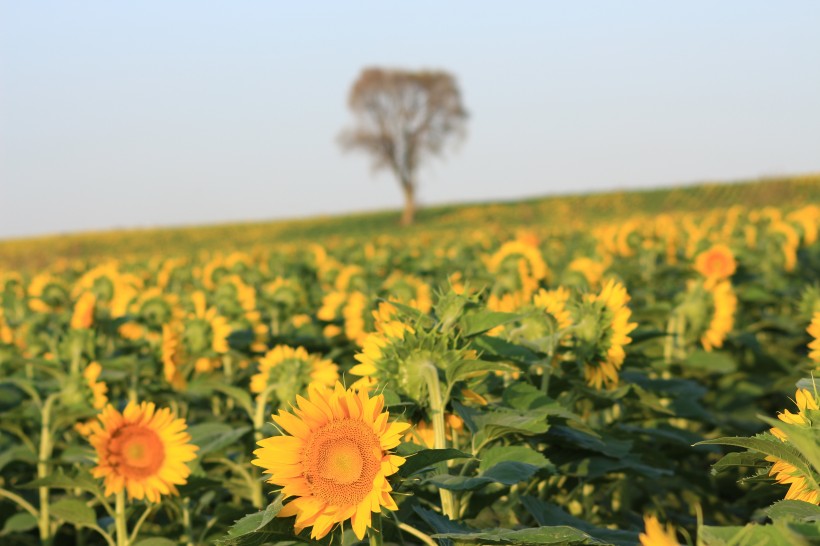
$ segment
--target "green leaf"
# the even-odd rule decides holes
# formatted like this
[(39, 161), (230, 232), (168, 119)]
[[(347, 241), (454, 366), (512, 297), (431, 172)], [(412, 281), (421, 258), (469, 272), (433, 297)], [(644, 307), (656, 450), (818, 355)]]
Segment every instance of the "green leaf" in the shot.
[(444, 449), (423, 449), (407, 457), (405, 463), (399, 468), (399, 475), (403, 477), (407, 477), (417, 473), (439, 462), (459, 458), (472, 458), (472, 456), (459, 450), (450, 448)]
[(96, 524), (97, 520), (94, 510), (82, 501), (77, 499), (62, 499), (50, 505), (50, 511), (53, 516), (59, 519), (78, 526), (91, 526)]
[(461, 326), (464, 336), (469, 337), (483, 333), (499, 326), (513, 322), (522, 318), (520, 314), (493, 311), (489, 310), (482, 310), (462, 317)]
[(455, 491), (469, 491), (476, 490), (493, 483), (498, 483), (509, 486), (527, 480), (535, 474), (539, 467), (534, 465), (510, 461), (506, 461), (497, 464), (479, 476), (473, 477), (449, 475), (434, 475), (424, 483), (430, 483), (440, 488)]
[(40, 478), (19, 486), (20, 488), (29, 489), (35, 489), (41, 487), (45, 487), (57, 489), (79, 489), (96, 494), (101, 492), (98, 481), (87, 472), (80, 471), (79, 473), (73, 476), (66, 475), (62, 469), (58, 469), (46, 477)]
[(413, 509), (421, 518), (426, 523), (437, 533), (468, 533), (474, 531), (466, 525), (458, 521), (453, 521), (446, 516), (419, 506), (414, 504)]
[(538, 468), (553, 467), (549, 460), (542, 454), (525, 445), (518, 445), (514, 446), (493, 446), (487, 449), (482, 450), (480, 454), (480, 459), (479, 470), (483, 472), (502, 462), (516, 462), (528, 464)]
[(0, 384), (0, 412), (6, 412), (20, 405), (24, 399), (24, 392), (18, 387), (8, 383)]
[(37, 527), (38, 521), (34, 516), (27, 512), (13, 514), (5, 522), (2, 531), (0, 531), (0, 535), (2, 535), (19, 532), (25, 532)]
[(204, 491), (211, 491), (220, 489), (223, 485), (223, 482), (200, 476), (190, 476), (185, 484), (177, 486), (180, 497), (191, 497)]
[(703, 441), (694, 445), (707, 445), (714, 444), (735, 446), (757, 451), (764, 454), (773, 456), (786, 462), (791, 464), (801, 472), (806, 478), (811, 479), (812, 473), (804, 460), (786, 443), (769, 434), (761, 434), (752, 438), (734, 437), (727, 437)]
[(255, 411), (254, 403), (250, 395), (246, 390), (236, 387), (220, 383), (208, 383), (215, 390), (221, 392), (232, 398), (235, 402), (241, 406), (252, 419)]
[(140, 540), (133, 546), (177, 546), (178, 542), (170, 540), (166, 538), (160, 537), (151, 537)]
[(486, 373), (500, 371), (507, 371), (511, 372), (520, 371), (516, 366), (501, 362), (494, 362), (478, 360), (459, 360), (447, 367), (445, 374), (446, 379), (449, 384), (468, 379)]
[(311, 542), (305, 538), (295, 535), (293, 531), (293, 520), (276, 517), (283, 507), (281, 496), (274, 501), (260, 512), (247, 515), (237, 521), (228, 531), (227, 535), (215, 542), (220, 546), (255, 546), (265, 544), (269, 542), (292, 541)]
[(235, 427), (224, 423), (205, 423), (193, 426), (188, 429), (191, 436), (191, 443), (199, 447), (196, 455), (201, 458), (206, 454), (223, 448), (234, 443), (240, 438), (250, 431), (252, 427), (246, 426)]
[[(796, 448), (801, 454), (812, 466), (816, 473), (820, 473), (820, 428), (801, 426), (761, 416), (761, 419), (771, 425), (781, 430), (786, 436), (788, 443)], [(808, 416), (811, 421), (815, 421), (812, 416)], [(813, 410), (807, 410), (808, 413)]]
[(460, 542), (487, 544), (504, 544), (537, 545), (551, 544), (556, 545), (593, 544), (604, 544), (579, 529), (567, 526), (557, 526), (553, 527), (541, 527), (516, 530), (504, 529), (498, 529), (469, 533), (442, 533), (433, 535), (433, 538), (445, 538)]
[(481, 353), (482, 358), (495, 357), (502, 359), (507, 359), (524, 363), (529, 364), (540, 360), (537, 354), (529, 349), (509, 342), (502, 339), (484, 335), (480, 335), (471, 339), (471, 347)]
[(745, 451), (746, 452), (734, 452), (726, 454), (716, 463), (712, 467), (712, 475), (717, 474), (731, 467), (764, 467), (762, 455), (757, 453)]
[(589, 534), (593, 537), (605, 543), (620, 546), (634, 546), (639, 540), (637, 532), (623, 530), (602, 528), (592, 525), (584, 520), (571, 515), (566, 512), (559, 506), (531, 496), (523, 496), (521, 500), (523, 505), (535, 519), (539, 525), (546, 526), (564, 525), (577, 528)]
[(724, 374), (730, 373), (737, 370), (737, 362), (727, 352), (717, 352), (695, 351), (686, 358), (683, 364), (687, 369), (695, 369), (713, 373)]
[(10, 463), (16, 461), (21, 461), (33, 465), (37, 463), (37, 457), (35, 453), (31, 451), (31, 449), (24, 445), (15, 445), (0, 453), (0, 470)]
[(536, 410), (540, 410), (548, 416), (554, 416), (563, 418), (569, 420), (580, 421), (580, 417), (567, 408), (562, 405), (557, 401), (547, 396), (540, 390), (530, 384), (521, 382), (517, 382), (504, 389), (503, 395), (503, 399), (506, 404), (515, 409), (523, 411)]
[(521, 411), (505, 408), (496, 408), (475, 416), (474, 421), (478, 431), (473, 440), (474, 445), (479, 445), (510, 434), (534, 435), (548, 431), (547, 417), (552, 411), (541, 408), (535, 410)]
[(778, 521), (771, 525), (764, 525), (750, 524), (742, 527), (738, 526), (717, 527), (713, 526), (702, 526), (698, 532), (699, 544), (706, 546), (735, 546), (743, 545), (766, 546), (806, 546), (817, 543), (817, 539), (820, 538), (820, 526), (815, 524), (807, 525), (790, 524), (783, 521)]
[(766, 514), (773, 520), (783, 519), (810, 522), (816, 522), (820, 521), (820, 507), (807, 502), (795, 500), (780, 500), (766, 510)]
[(555, 426), (550, 432), (550, 436), (554, 435), (579, 447), (615, 458), (620, 458), (626, 456), (630, 451), (632, 446), (632, 442), (628, 440), (622, 440), (606, 436), (596, 436), (565, 426)]

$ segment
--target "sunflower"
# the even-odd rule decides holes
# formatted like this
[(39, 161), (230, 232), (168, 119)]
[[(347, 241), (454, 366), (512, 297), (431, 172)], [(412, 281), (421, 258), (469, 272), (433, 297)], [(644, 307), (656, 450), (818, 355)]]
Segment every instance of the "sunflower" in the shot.
[(380, 302), (376, 310), (372, 312), (374, 320), (374, 325), (376, 332), (383, 334), (390, 337), (401, 337), (404, 332), (408, 331), (412, 333), (414, 331), (412, 327), (402, 322), (398, 316), (398, 309), (390, 303), (386, 302)]
[[(103, 409), (108, 403), (107, 393), (108, 389), (106, 383), (97, 381), (103, 368), (96, 362), (91, 362), (82, 373), (91, 395), (91, 404), (94, 409), (99, 410)], [(92, 419), (76, 423), (73, 428), (83, 436), (87, 437), (96, 430), (96, 419)]]
[[(774, 477), (777, 483), (790, 486), (786, 494), (785, 499), (805, 501), (816, 505), (820, 504), (820, 491), (814, 488), (815, 480), (810, 480), (797, 468), (793, 465), (776, 457), (769, 455), (765, 460), (774, 463), (769, 472), (770, 476)], [(805, 427), (810, 427), (811, 423), (807, 415), (807, 410), (818, 411), (820, 407), (813, 394), (808, 389), (797, 389), (795, 397), (795, 402), (798, 408), (798, 413), (793, 413), (787, 410), (779, 414), (778, 418), (785, 423)], [(769, 431), (783, 442), (789, 441), (787, 436), (780, 428), (774, 427)]]
[(708, 279), (710, 283), (715, 283), (720, 280), (729, 278), (736, 272), (736, 261), (733, 253), (728, 246), (721, 244), (717, 244), (697, 255), (694, 266), (695, 270)]
[(100, 364), (96, 362), (90, 362), (83, 373), (83, 377), (87, 380), (87, 384), (93, 395), (93, 408), (99, 410), (103, 409), (108, 402), (107, 394), (108, 388), (105, 382), (98, 382), (97, 380), (102, 372), (102, 368)]
[(342, 315), (344, 319), (344, 332), (346, 337), (358, 345), (361, 346), (369, 330), (368, 326), (369, 318), (370, 303), (367, 297), (362, 292), (356, 291), (349, 294), (347, 301), (342, 310)]
[(94, 478), (104, 478), (105, 495), (118, 494), (126, 490), (130, 499), (146, 499), (152, 502), (159, 502), (161, 494), (177, 494), (176, 485), (185, 484), (191, 471), (185, 463), (194, 459), (198, 447), (189, 443), (191, 437), (186, 431), (187, 426), (184, 419), (176, 419), (168, 408), (157, 410), (154, 404), (144, 402), (138, 405), (131, 401), (122, 413), (109, 404), (102, 411), (99, 416), (100, 424), (95, 426), (89, 441), (97, 452), (98, 464), (92, 471)]
[(706, 351), (710, 352), (715, 348), (721, 348), (728, 333), (733, 329), (734, 323), (734, 316), (737, 306), (737, 298), (729, 281), (722, 281), (708, 288), (709, 293), (711, 294), (714, 311), (708, 328), (701, 337), (701, 343)]
[(48, 273), (41, 273), (32, 278), (27, 288), (27, 292), (29, 297), (28, 303), (30, 310), (43, 313), (49, 312), (62, 306), (68, 298), (68, 294), (65, 286), (60, 279)]
[(336, 320), (340, 316), (342, 307), (343, 307), (347, 299), (347, 293), (340, 291), (333, 291), (324, 295), (323, 297), (321, 306), (317, 312), (317, 318), (322, 321), (329, 322)]
[(2, 307), (0, 307), (0, 343), (7, 344), (12, 344), (14, 340), (14, 333), (12, 329), (8, 324), (4, 317), (4, 311)]
[(181, 326), (176, 321), (162, 325), (161, 359), (163, 364), (163, 374), (166, 379), (175, 389), (180, 390), (184, 389), (188, 385), (181, 368), (185, 360), (181, 340)]
[(278, 345), (265, 354), (259, 361), (259, 372), (251, 377), (250, 388), (251, 392), (258, 394), (264, 392), (270, 385), (274, 388), (279, 401), (284, 402), (303, 392), (307, 382), (313, 382), (330, 387), (336, 383), (339, 377), (337, 364), (316, 354), (310, 354), (302, 347), (293, 348), (286, 345)]
[(226, 353), (229, 349), (228, 336), (232, 333), (232, 328), (226, 317), (219, 315), (215, 307), (207, 308), (204, 292), (198, 291), (190, 295), (194, 305), (194, 313), (190, 314), (185, 324), (183, 337), (187, 349), (196, 360), (195, 367), (197, 371), (206, 372), (220, 365), (220, 361), (213, 356)]
[(567, 270), (578, 273), (583, 276), (590, 287), (596, 286), (601, 279), (605, 269), (605, 264), (584, 256), (576, 258), (568, 265)]
[(413, 275), (403, 273), (399, 271), (394, 271), (385, 281), (383, 287), (390, 295), (389, 300), (403, 303), (420, 311), (425, 314), (429, 313), (432, 308), (431, 287), (421, 279)]
[(579, 335), (589, 339), (582, 340), (595, 346), (594, 357), (585, 359), (584, 376), (589, 386), (600, 389), (605, 385), (610, 388), (616, 387), (619, 380), (618, 373), (625, 358), (625, 346), (632, 341), (628, 335), (638, 324), (629, 322), (631, 312), (627, 305), (630, 298), (624, 286), (610, 279), (599, 294), (586, 296), (585, 303), (591, 304), (594, 321), (590, 321), (588, 317), (579, 321)]
[(820, 364), (820, 310), (814, 313), (810, 326), (807, 328), (807, 332), (812, 336), (813, 340), (808, 345), (809, 350), (810, 348), (809, 356), (815, 363)]
[(80, 297), (75, 304), (70, 323), (71, 329), (87, 329), (91, 327), (94, 321), (94, 313), (97, 298), (93, 292), (84, 292)]
[(380, 513), (382, 506), (392, 511), (398, 508), (390, 494), (392, 488), (386, 478), (396, 472), (405, 459), (389, 452), (399, 444), (409, 424), (389, 421), (389, 413), (384, 410), (384, 398), (382, 394), (371, 398), (365, 390), (344, 389), (339, 382), (333, 390), (314, 383), (309, 386), (307, 399), (297, 395), (297, 404), (292, 413), (282, 410), (272, 418), (287, 434), (261, 440), (252, 463), (263, 468), (270, 476), (269, 483), (281, 486), (284, 497), (295, 497), (279, 512), (278, 517), (296, 516), (295, 529), (297, 533), (311, 526), (311, 537), (318, 539), (327, 535), (335, 525), (350, 519), (353, 532), (361, 540), (371, 523), (371, 512)]
[(640, 546), (679, 546), (673, 526), (669, 524), (664, 528), (654, 515), (644, 516), (645, 528), (645, 532), (639, 534)]
[(563, 287), (559, 288), (552, 290), (541, 289), (534, 297), (533, 302), (535, 306), (542, 309), (555, 320), (558, 329), (565, 329), (572, 325), (572, 317), (566, 306), (570, 296), (570, 291)]

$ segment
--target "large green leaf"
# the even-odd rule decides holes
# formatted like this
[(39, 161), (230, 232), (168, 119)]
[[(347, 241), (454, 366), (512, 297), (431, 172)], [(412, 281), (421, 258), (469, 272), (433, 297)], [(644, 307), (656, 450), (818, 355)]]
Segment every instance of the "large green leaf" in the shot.
[(523, 463), (540, 468), (549, 467), (553, 466), (547, 458), (542, 454), (525, 445), (513, 445), (509, 446), (493, 446), (481, 451), (479, 455), (480, 461), (479, 470), (483, 472), (502, 462), (516, 462)]
[(19, 486), (20, 488), (33, 489), (41, 487), (70, 490), (79, 489), (93, 493), (101, 493), (99, 482), (87, 472), (82, 471), (72, 476), (65, 474), (62, 469), (58, 469), (45, 477), (40, 478)]
[(61, 499), (49, 506), (52, 516), (72, 524), (82, 526), (92, 526), (96, 524), (96, 516), (94, 510), (81, 500), (75, 499)]
[(742, 527), (738, 526), (719, 527), (715, 526), (701, 526), (698, 534), (699, 544), (706, 546), (738, 546), (743, 545), (766, 546), (805, 546), (816, 545), (820, 539), (820, 524), (797, 524), (780, 521), (770, 525), (750, 524)]
[(792, 465), (804, 475), (807, 479), (811, 479), (812, 473), (807, 464), (793, 448), (770, 434), (761, 434), (757, 436), (749, 438), (739, 437), (727, 437), (703, 441), (694, 445), (708, 445), (712, 444), (729, 445), (754, 450), (775, 457)]
[(496, 408), (477, 415), (473, 419), (478, 431), (473, 440), (474, 445), (479, 445), (502, 437), (510, 434), (533, 435), (548, 431), (547, 417), (551, 412), (542, 408), (535, 410), (522, 411), (505, 408)]
[(470, 313), (462, 317), (462, 331), (465, 336), (469, 337), (481, 334), (496, 327), (516, 321), (521, 319), (521, 315), (514, 313), (499, 312), (486, 309), (476, 312)]
[(563, 525), (577, 528), (589, 534), (600, 541), (618, 546), (634, 546), (638, 541), (638, 532), (597, 527), (580, 518), (570, 515), (559, 506), (531, 496), (524, 496), (521, 500), (523, 505), (535, 519), (538, 524), (544, 526), (550, 526)]
[(19, 532), (25, 532), (35, 528), (38, 526), (38, 520), (33, 515), (28, 512), (12, 514), (4, 523), (2, 531), (0, 531), (0, 535), (2, 535)]
[(766, 417), (760, 417), (771, 426), (776, 427), (786, 435), (787, 443), (793, 445), (798, 452), (806, 459), (813, 468), (816, 473), (820, 473), (820, 423), (817, 419), (813, 419), (812, 410), (805, 410), (805, 413), (809, 413), (809, 419), (818, 424), (818, 426), (807, 427), (784, 422)]
[(247, 515), (236, 522), (228, 531), (227, 535), (215, 542), (220, 546), (258, 546), (269, 542), (294, 541), (308, 542), (310, 541), (293, 533), (293, 521), (289, 518), (285, 519), (276, 517), (281, 510), (283, 505), (280, 497), (261, 511)]
[(505, 461), (497, 464), (480, 475), (474, 477), (450, 475), (435, 475), (425, 481), (442, 489), (456, 491), (467, 491), (476, 490), (493, 483), (497, 483), (508, 486), (530, 479), (539, 468), (538, 466), (514, 461)]
[(140, 540), (133, 546), (177, 546), (178, 542), (162, 537), (151, 537)]
[(465, 380), (491, 372), (503, 371), (514, 372), (520, 370), (516, 367), (506, 363), (495, 361), (495, 362), (479, 360), (457, 360), (446, 368), (445, 372), (445, 376), (448, 383), (456, 383), (454, 382)]
[(588, 544), (606, 544), (578, 529), (567, 526), (557, 526), (553, 527), (539, 527), (515, 530), (505, 529), (498, 529), (469, 533), (441, 533), (433, 535), (433, 538), (448, 538), (459, 543), (500, 544), (535, 545), (565, 545)]
[(789, 519), (811, 522), (820, 522), (820, 507), (811, 503), (797, 500), (782, 500), (777, 502), (767, 509), (766, 513), (772, 520)]
[(471, 339), (471, 347), (477, 350), (484, 359), (506, 359), (528, 364), (539, 361), (540, 357), (533, 351), (524, 347), (509, 342), (499, 338), (483, 335), (479, 335)]
[(450, 448), (444, 449), (423, 449), (414, 453), (406, 458), (405, 463), (399, 468), (399, 475), (403, 477), (408, 477), (440, 462), (458, 458), (465, 459), (473, 458), (472, 456), (459, 450)]
[(700, 370), (713, 373), (724, 374), (730, 373), (736, 371), (738, 366), (736, 360), (727, 353), (723, 352), (716, 352), (696, 351), (688, 355), (683, 364), (686, 368)]
[(191, 443), (199, 447), (197, 454), (200, 458), (211, 452), (218, 451), (234, 443), (251, 430), (251, 426), (241, 426), (237, 427), (222, 423), (204, 423), (190, 427), (188, 430), (191, 436)]

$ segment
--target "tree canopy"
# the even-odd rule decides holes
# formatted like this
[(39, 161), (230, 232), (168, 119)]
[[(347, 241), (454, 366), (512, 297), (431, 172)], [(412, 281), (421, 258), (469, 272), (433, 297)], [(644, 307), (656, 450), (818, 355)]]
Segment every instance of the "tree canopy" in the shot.
[(356, 119), (356, 126), (343, 132), (340, 138), (341, 145), (345, 150), (360, 149), (371, 154), (374, 169), (388, 168), (397, 176), (406, 200), (401, 222), (406, 225), (413, 222), (416, 208), (415, 200), (418, 167), (429, 157), (443, 155), (448, 145), (463, 139), (468, 115), (462, 103), (461, 94), (454, 76), (444, 71), (411, 71), (375, 68), (368, 68), (363, 70), (351, 89), (348, 104)]

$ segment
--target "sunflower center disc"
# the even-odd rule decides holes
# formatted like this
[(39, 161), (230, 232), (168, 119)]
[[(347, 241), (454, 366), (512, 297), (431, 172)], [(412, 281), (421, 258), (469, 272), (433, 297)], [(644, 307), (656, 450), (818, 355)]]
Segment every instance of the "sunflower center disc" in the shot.
[(332, 480), (340, 484), (347, 484), (357, 481), (361, 475), (363, 464), (362, 457), (355, 443), (349, 440), (343, 440), (338, 443), (329, 447), (326, 459), (320, 463), (320, 475), (324, 478)]
[(144, 427), (132, 425), (124, 427), (120, 433), (113, 437), (109, 446), (110, 452), (115, 463), (128, 475), (134, 477), (143, 477), (154, 474), (161, 466), (165, 458), (165, 452), (163, 444), (156, 432)]
[(340, 506), (348, 506), (358, 504), (373, 491), (373, 481), (380, 467), (383, 454), (379, 439), (373, 431), (371, 426), (361, 421), (348, 418), (331, 422), (313, 433), (305, 448), (303, 474), (315, 496), (331, 505)]

